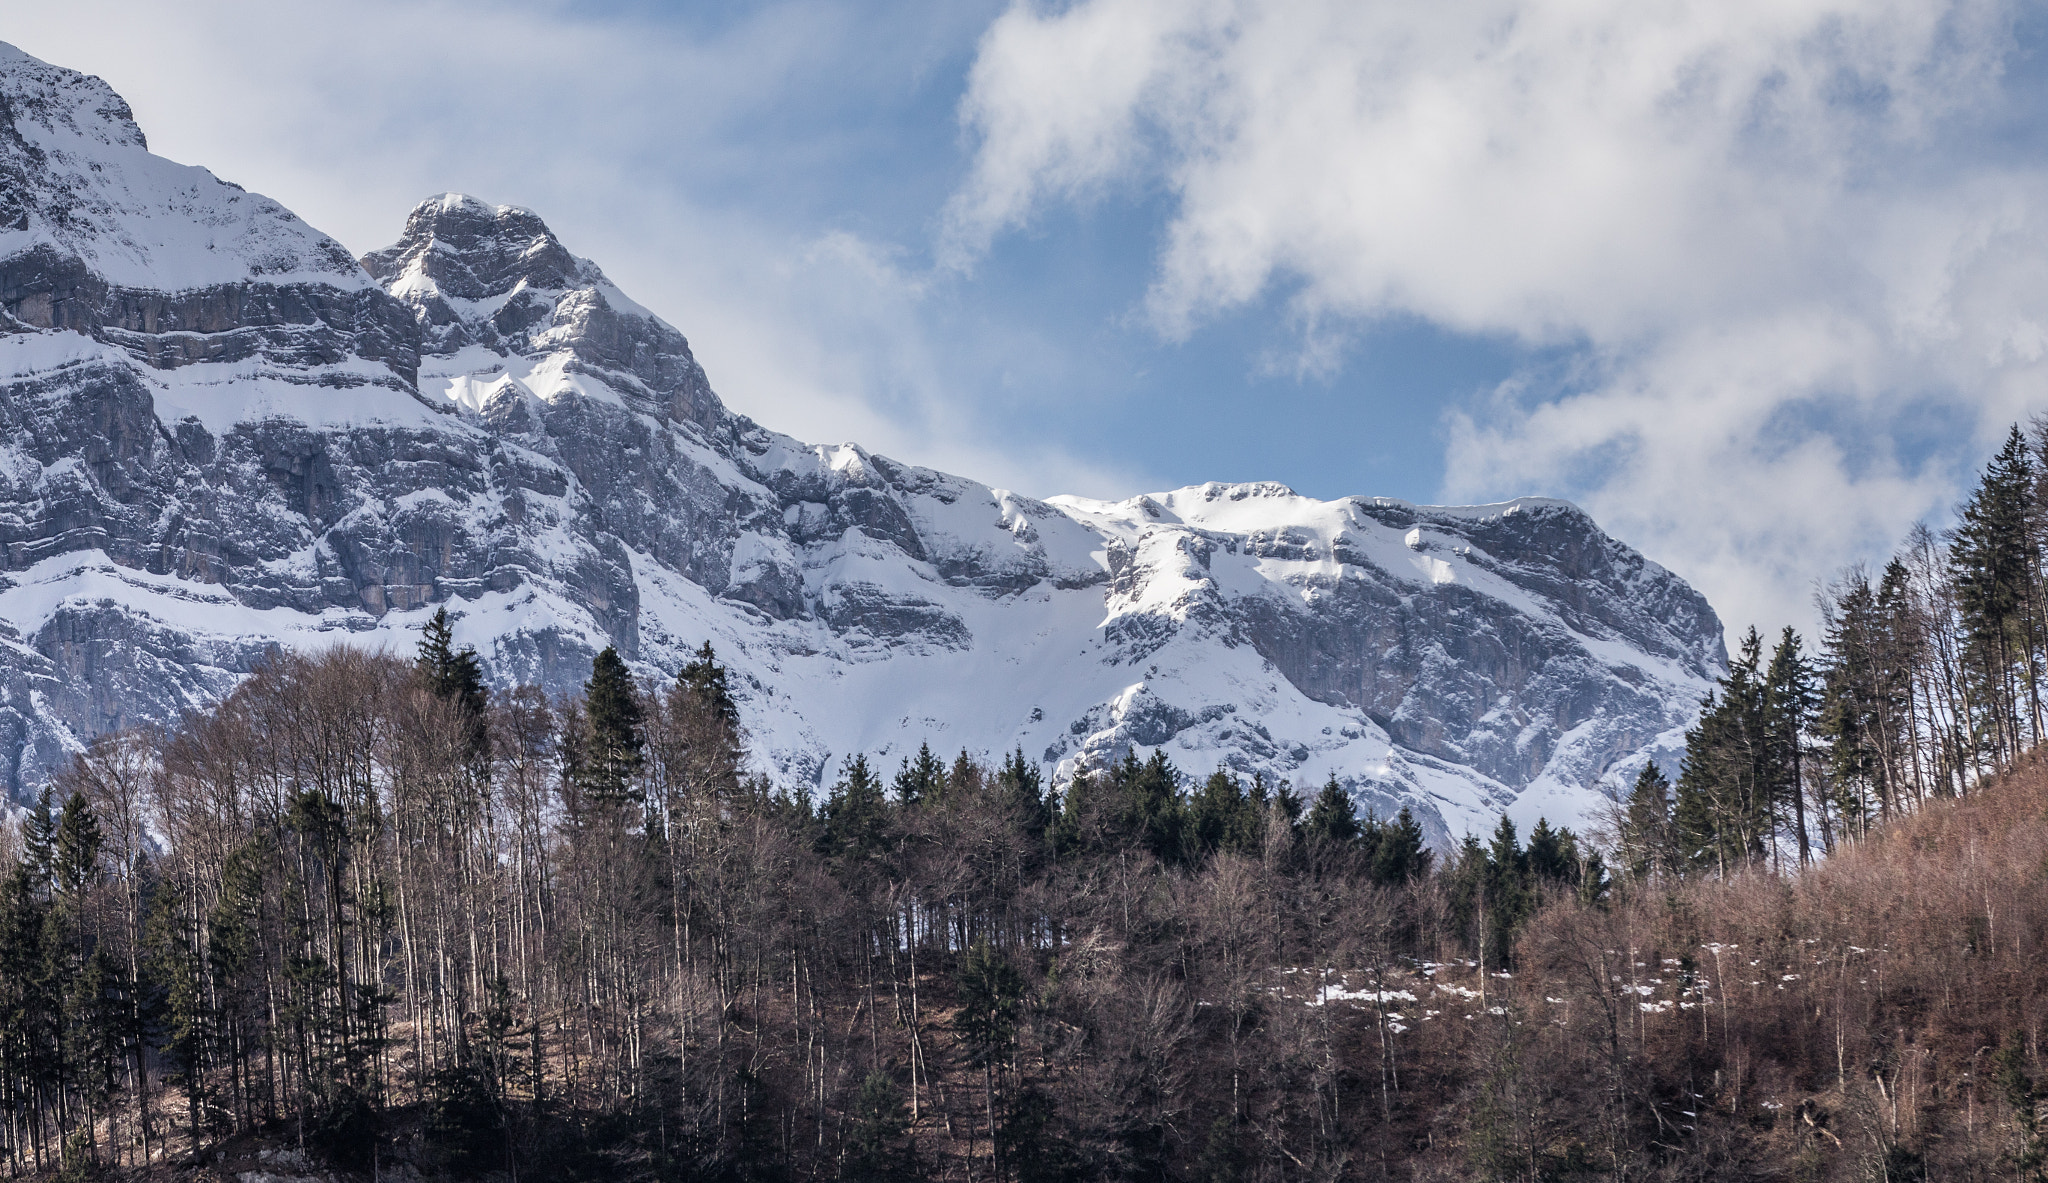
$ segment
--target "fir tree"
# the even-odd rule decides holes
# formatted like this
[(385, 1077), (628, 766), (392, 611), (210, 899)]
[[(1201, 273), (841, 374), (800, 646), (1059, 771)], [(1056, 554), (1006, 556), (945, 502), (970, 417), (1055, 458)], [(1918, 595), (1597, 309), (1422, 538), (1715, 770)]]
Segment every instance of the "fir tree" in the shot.
[(888, 806), (880, 779), (875, 776), (865, 756), (857, 754), (846, 760), (840, 780), (830, 793), (823, 812), (823, 828), (821, 836), (826, 852), (847, 863), (860, 863), (879, 856), (886, 847), (889, 824)]
[(57, 891), (66, 898), (76, 899), (99, 880), (99, 857), (103, 841), (100, 826), (89, 803), (82, 793), (74, 793), (66, 803), (58, 826), (55, 845), (54, 876)]

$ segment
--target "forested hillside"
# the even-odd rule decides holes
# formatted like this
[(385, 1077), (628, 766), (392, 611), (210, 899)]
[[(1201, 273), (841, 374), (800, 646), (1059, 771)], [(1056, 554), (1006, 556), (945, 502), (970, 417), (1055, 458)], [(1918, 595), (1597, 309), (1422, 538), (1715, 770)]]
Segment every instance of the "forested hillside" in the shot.
[(1693, 730), (1675, 787), (1649, 768), (1600, 836), (1510, 825), (1436, 853), (1411, 815), (1360, 818), (1335, 780), (1317, 791), (1189, 769), (1135, 750), (1056, 789), (1024, 755), (847, 762), (823, 800), (751, 777), (726, 673), (707, 644), (673, 682), (644, 685), (607, 649), (576, 697), (488, 689), (438, 615), (408, 660), (346, 648), (277, 657), (220, 703), (167, 730), (118, 732), (75, 758), (6, 838), (0, 898), (0, 1104), (10, 1171), (223, 1177), (264, 1145), (370, 1175), (766, 1180), (1905, 1179), (2044, 1179), (2040, 1035), (2048, 994), (2048, 771), (2038, 759), (2044, 626), (2039, 465), (2016, 432), (1947, 539), (1922, 532), (1877, 580), (1851, 571), (1828, 589), (1829, 631), (1811, 665), (1789, 632), (1768, 659), (1754, 634)]
[(2036, 419), (2030, 439), (2015, 425), (1946, 534), (1919, 526), (1878, 573), (1859, 566), (1839, 573), (1816, 593), (1824, 628), (1818, 655), (1809, 656), (1802, 638), (1786, 627), (1770, 647), (1752, 626), (1688, 738), (1682, 773), (1674, 787), (1647, 769), (1616, 828), (1630, 865), (1726, 874), (1755, 863), (1806, 865), (1814, 856), (1936, 799), (1958, 796), (2000, 772), (2040, 744), (2044, 735), (2043, 682), (2048, 670), (2048, 419)]

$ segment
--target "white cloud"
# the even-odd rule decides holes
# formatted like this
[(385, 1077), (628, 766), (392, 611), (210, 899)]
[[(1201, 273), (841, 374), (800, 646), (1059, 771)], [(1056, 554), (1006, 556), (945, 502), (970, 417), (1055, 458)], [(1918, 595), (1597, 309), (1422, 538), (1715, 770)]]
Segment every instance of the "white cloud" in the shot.
[(1086, 0), (1059, 10), (1018, 2), (985, 35), (961, 116), (977, 139), (974, 170), (949, 207), (947, 239), (961, 266), (1050, 205), (1163, 183), (1175, 199), (1146, 310), (1168, 338), (1280, 292), (1307, 325), (1402, 315), (1572, 358), (1563, 378), (1546, 368), (1452, 417), (1445, 494), (1464, 498), (1542, 490), (1580, 497), (1608, 526), (1699, 583), (1738, 629), (1752, 619), (1806, 621), (1811, 582), (1837, 564), (1883, 551), (1909, 523), (1952, 500), (1955, 455), (1924, 456), (1892, 438), (1912, 416), (1934, 414), (1988, 442), (2039, 388), (2048, 310), (2048, 176), (2035, 160), (2009, 161), (1986, 130), (2001, 114), (2011, 15), (1997, 0), (1217, 0)]
[(909, 462), (940, 466), (1038, 495), (1129, 483), (1048, 447), (1012, 447), (975, 416), (974, 390), (954, 382), (976, 342), (933, 342), (924, 283), (870, 237), (829, 227), (838, 202), (809, 192), (868, 179), (863, 127), (843, 112), (893, 103), (949, 44), (969, 44), (986, 18), (971, 5), (884, 8), (839, 0), (798, 0), (746, 7), (731, 19), (695, 29), (660, 12), (608, 21), (549, 1), (356, 0), (343, 6), (242, 0), (173, 7), (139, 0), (71, 0), (9, 13), (0, 35), (43, 59), (101, 75), (131, 102), (154, 150), (270, 195), (360, 253), (394, 241), (415, 201), (450, 189), (536, 209), (572, 250), (597, 261), (625, 291), (685, 331), (727, 404), (773, 428), (816, 442), (854, 441)]

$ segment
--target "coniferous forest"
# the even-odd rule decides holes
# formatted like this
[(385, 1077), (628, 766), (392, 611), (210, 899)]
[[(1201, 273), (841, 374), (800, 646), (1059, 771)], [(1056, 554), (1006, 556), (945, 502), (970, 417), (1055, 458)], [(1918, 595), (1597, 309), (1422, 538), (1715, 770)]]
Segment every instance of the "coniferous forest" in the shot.
[(1336, 783), (1304, 790), (1134, 752), (1055, 787), (1025, 754), (919, 753), (890, 769), (853, 756), (821, 797), (753, 775), (727, 676), (709, 645), (672, 682), (644, 684), (608, 649), (575, 699), (488, 687), (440, 614), (410, 654), (284, 654), (178, 727), (103, 736), (39, 796), (0, 849), (0, 1154), (12, 1174), (226, 1176), (284, 1152), (362, 1176), (731, 1180), (2048, 1179), (2041, 1031), (2048, 1009), (2048, 770), (2037, 761), (2048, 645), (2048, 506), (2040, 444), (2015, 431), (1946, 536), (1918, 530), (1882, 572), (1843, 572), (1823, 589), (1824, 636), (1746, 637), (1692, 733), (1675, 783), (1647, 767), (1596, 834), (1508, 824), (1437, 853), (1411, 815), (1360, 818)]

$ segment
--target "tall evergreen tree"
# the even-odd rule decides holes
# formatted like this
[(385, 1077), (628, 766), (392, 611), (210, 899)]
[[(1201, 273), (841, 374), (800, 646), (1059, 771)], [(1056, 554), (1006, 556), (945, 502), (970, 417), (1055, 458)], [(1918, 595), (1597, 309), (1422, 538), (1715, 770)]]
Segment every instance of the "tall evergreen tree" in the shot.
[(1767, 841), (1772, 840), (1771, 785), (1778, 778), (1772, 764), (1760, 635), (1751, 627), (1716, 691), (1703, 702), (1700, 721), (1689, 731), (1673, 811), (1673, 831), (1681, 860), (1695, 867), (1711, 867), (1723, 875), (1764, 857)]
[(1434, 853), (1426, 848), (1423, 830), (1410, 808), (1405, 804), (1394, 818), (1381, 825), (1372, 863), (1372, 874), (1375, 881), (1383, 885), (1397, 886), (1427, 877), (1434, 861)]
[(1771, 783), (1767, 787), (1775, 812), (1790, 808), (1799, 865), (1804, 866), (1811, 861), (1802, 772), (1804, 738), (1817, 698), (1813, 670), (1802, 653), (1800, 636), (1789, 626), (1784, 629), (1773, 652), (1764, 679), (1764, 724)]
[(2036, 602), (2033, 585), (2037, 570), (2032, 523), (2036, 476), (2032, 457), (2016, 424), (2001, 449), (1988, 466), (1978, 487), (1961, 510), (1950, 551), (1961, 618), (1968, 637), (1969, 669), (1977, 680), (1981, 710), (1979, 740), (1999, 768), (2012, 761), (2024, 744), (2039, 741), (2041, 722), (2033, 639), (2037, 630), (2027, 616)]
[(717, 662), (714, 649), (707, 639), (697, 650), (692, 660), (684, 664), (678, 675), (678, 686), (701, 704), (700, 708), (736, 732), (740, 723), (738, 708), (731, 694), (727, 669)]
[(1671, 826), (1671, 784), (1656, 763), (1652, 761), (1646, 764), (1633, 783), (1623, 808), (1620, 830), (1620, 854), (1623, 860), (1622, 869), (1635, 880), (1650, 880), (1665, 874), (1671, 867), (1674, 853)]
[(638, 776), (643, 764), (643, 710), (630, 674), (614, 647), (607, 647), (597, 655), (584, 689), (585, 743), (581, 756), (581, 785), (594, 801), (617, 802), (639, 798)]
[(905, 759), (893, 785), (898, 802), (909, 808), (915, 808), (928, 802), (935, 803), (945, 795), (947, 778), (945, 766), (931, 751), (929, 743), (924, 742), (913, 760)]
[(1052, 801), (1045, 789), (1039, 766), (1027, 760), (1020, 745), (1007, 757), (997, 773), (996, 783), (1002, 795), (1020, 815), (1026, 832), (1036, 844), (1044, 842), (1053, 819)]
[(1347, 845), (1357, 842), (1363, 831), (1356, 814), (1353, 802), (1332, 773), (1312, 803), (1303, 826), (1304, 837), (1337, 845)]

